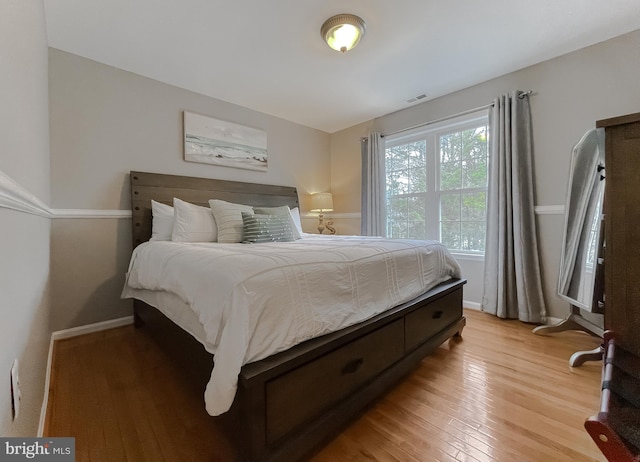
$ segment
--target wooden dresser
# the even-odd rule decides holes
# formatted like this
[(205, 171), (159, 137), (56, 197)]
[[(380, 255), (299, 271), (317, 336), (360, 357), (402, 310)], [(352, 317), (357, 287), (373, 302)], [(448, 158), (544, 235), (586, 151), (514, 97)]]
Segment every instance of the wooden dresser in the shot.
[(640, 113), (598, 121), (596, 127), (605, 127), (605, 168), (606, 174), (605, 197), (605, 298), (605, 329), (615, 332), (617, 344), (634, 355), (640, 356)]
[(601, 404), (599, 413), (585, 421), (585, 428), (610, 462), (640, 462), (640, 112), (614, 118), (598, 121), (595, 126), (605, 128), (605, 197), (604, 212), (605, 232), (604, 271), (605, 275), (604, 352)]

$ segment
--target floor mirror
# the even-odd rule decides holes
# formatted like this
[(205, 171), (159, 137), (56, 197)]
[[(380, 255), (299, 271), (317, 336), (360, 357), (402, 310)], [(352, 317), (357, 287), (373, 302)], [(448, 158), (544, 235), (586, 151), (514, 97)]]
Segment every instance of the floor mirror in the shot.
[[(572, 150), (568, 186), (565, 207), (564, 229), (557, 290), (560, 297), (570, 303), (570, 315), (557, 325), (539, 326), (533, 332), (542, 335), (568, 330), (584, 330), (601, 337), (603, 333), (602, 315), (604, 311), (603, 294), (604, 281), (603, 250), (604, 242), (603, 209), (605, 176), (604, 165), (604, 129), (594, 129), (587, 132)], [(575, 353), (570, 360), (571, 366), (578, 366), (588, 360), (601, 359), (602, 352), (599, 348), (592, 351)]]

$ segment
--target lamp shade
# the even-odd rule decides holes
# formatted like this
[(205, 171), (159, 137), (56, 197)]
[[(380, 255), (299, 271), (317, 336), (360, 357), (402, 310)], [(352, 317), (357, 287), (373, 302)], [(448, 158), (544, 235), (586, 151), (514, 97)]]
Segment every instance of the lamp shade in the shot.
[(333, 211), (333, 201), (331, 193), (316, 193), (311, 196), (311, 212), (319, 212), (321, 213), (329, 211)]
[(350, 14), (339, 14), (327, 19), (323, 24), (321, 28), (321, 34), (326, 43), (333, 49), (338, 51), (345, 52), (355, 47), (365, 33), (366, 23), (358, 16)]

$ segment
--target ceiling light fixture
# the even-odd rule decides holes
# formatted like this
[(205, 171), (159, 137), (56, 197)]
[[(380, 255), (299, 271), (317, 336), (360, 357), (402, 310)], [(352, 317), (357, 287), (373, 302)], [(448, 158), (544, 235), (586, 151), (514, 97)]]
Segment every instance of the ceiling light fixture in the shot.
[(356, 46), (364, 34), (366, 29), (366, 24), (363, 19), (355, 15), (349, 14), (339, 14), (327, 19), (321, 27), (321, 36), (332, 49), (343, 52), (350, 50)]

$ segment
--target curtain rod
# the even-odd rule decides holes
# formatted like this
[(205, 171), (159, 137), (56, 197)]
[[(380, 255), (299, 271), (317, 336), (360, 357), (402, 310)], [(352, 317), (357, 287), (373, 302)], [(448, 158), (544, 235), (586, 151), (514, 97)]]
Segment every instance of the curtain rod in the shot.
[[(392, 132), (380, 135), (384, 137), (393, 135), (425, 126), (431, 125), (437, 123), (461, 116), (469, 114), (493, 107), (494, 103), (492, 103), (482, 106), (460, 112), (437, 119), (426, 122)], [(532, 90), (520, 92), (518, 96), (520, 98), (534, 94)]]

